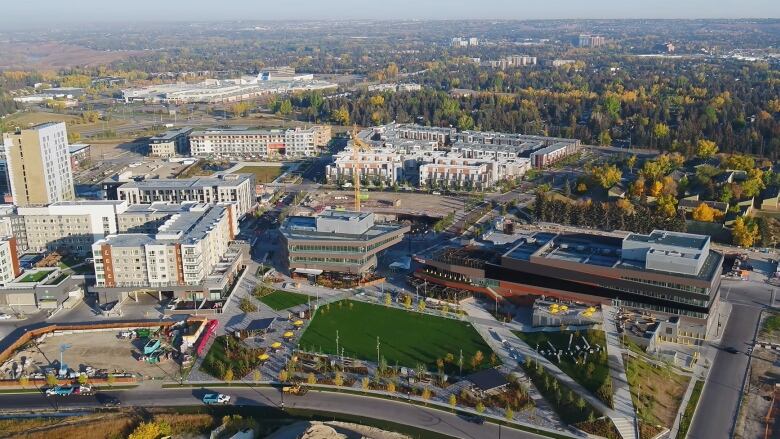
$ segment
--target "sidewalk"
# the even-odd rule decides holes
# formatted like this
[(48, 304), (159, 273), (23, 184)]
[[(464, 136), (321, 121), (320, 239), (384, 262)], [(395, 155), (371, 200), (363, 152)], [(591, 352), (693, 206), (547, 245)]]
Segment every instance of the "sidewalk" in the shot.
[(624, 439), (636, 438), (637, 422), (635, 415), (635, 410), (631, 396), (630, 387), (627, 379), (623, 357), (623, 349), (620, 344), (615, 322), (616, 310), (613, 306), (602, 305), (602, 314), (604, 321), (604, 330), (606, 338), (609, 368), (613, 384), (613, 404), (616, 412), (620, 413), (623, 419), (613, 418), (613, 421)]

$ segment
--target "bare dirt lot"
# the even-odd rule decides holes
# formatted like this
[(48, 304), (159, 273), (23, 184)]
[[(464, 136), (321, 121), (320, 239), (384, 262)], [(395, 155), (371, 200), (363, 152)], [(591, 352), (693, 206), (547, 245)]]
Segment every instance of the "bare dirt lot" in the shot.
[[(368, 199), (361, 202), (363, 208), (369, 211), (415, 215), (425, 215), (433, 217), (443, 217), (454, 211), (462, 210), (464, 206), (464, 200), (449, 196), (402, 192), (373, 192), (368, 192)], [(350, 208), (354, 205), (354, 191), (323, 191), (316, 194), (314, 204)]]
[(141, 374), (146, 377), (178, 377), (179, 366), (172, 360), (162, 360), (157, 364), (150, 364), (134, 359), (133, 352), (143, 348), (144, 340), (137, 339), (132, 341), (118, 338), (119, 330), (103, 332), (88, 332), (50, 336), (38, 342), (37, 346), (15, 353), (13, 359), (18, 362), (22, 361), (22, 357), (30, 358), (31, 365), (26, 372), (34, 372), (54, 364), (59, 364), (61, 346), (68, 345), (63, 357), (64, 361), (72, 370), (77, 371), (83, 366), (90, 366), (96, 369), (107, 369), (113, 371)]
[[(771, 398), (775, 383), (780, 379), (780, 352), (757, 347), (753, 352), (749, 388), (742, 405), (740, 416), (735, 433), (735, 437), (746, 439), (763, 439), (767, 437), (776, 437), (780, 427), (780, 417), (775, 416), (775, 422), (771, 422), (767, 430), (766, 417), (772, 402)], [(765, 436), (768, 430), (769, 434)]]

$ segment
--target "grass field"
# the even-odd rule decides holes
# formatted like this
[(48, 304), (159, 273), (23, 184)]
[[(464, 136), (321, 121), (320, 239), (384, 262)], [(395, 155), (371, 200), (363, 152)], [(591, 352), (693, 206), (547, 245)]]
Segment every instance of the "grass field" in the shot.
[[(578, 364), (570, 357), (562, 356), (560, 362), (554, 360), (561, 370), (607, 403), (611, 405), (611, 391), (609, 397), (598, 390), (603, 386), (611, 384), (606, 353), (604, 349), (601, 353), (588, 355), (587, 360), (582, 356), (584, 363)], [(540, 349), (549, 349), (548, 341), (554, 345), (557, 349), (566, 350), (573, 331), (564, 331), (562, 332), (513, 332), (533, 348), (538, 345)], [(606, 350), (606, 341), (603, 331), (592, 330), (580, 331), (581, 336), (587, 339), (590, 346), (599, 345)], [(580, 338), (575, 334), (575, 344), (584, 346)]]
[(271, 182), (279, 176), (284, 170), (283, 166), (279, 165), (257, 166), (253, 166), (244, 166), (236, 170), (235, 173), (250, 173), (255, 175), (256, 179), (256, 183), (267, 183)]
[(308, 303), (310, 299), (310, 297), (306, 295), (297, 293), (288, 292), (280, 290), (277, 290), (269, 294), (261, 297), (260, 296), (259, 300), (273, 309), (277, 311)]
[(127, 123), (124, 121), (116, 118), (107, 122), (99, 121), (92, 123), (84, 123), (80, 117), (75, 115), (44, 112), (21, 112), (10, 116), (5, 121), (7, 125), (15, 125), (23, 128), (48, 122), (65, 122), (68, 126), (68, 131), (79, 132), (83, 130), (90, 130), (98, 128), (103, 128), (112, 129)]
[(472, 371), (471, 358), (480, 350), (485, 359), (478, 367), (487, 367), (492, 351), (472, 326), (464, 322), (355, 301), (344, 301), (320, 308), (299, 342), (302, 349), (331, 353), (336, 353), (336, 331), (339, 330), (339, 349), (343, 348), (345, 356), (377, 362), (377, 336), (380, 343), (380, 355), (384, 357), (389, 365), (416, 367), (420, 362), (431, 370), (436, 369), (436, 360), (445, 358), (449, 354), (453, 354), (455, 361), (445, 365), (445, 372), (458, 373), (457, 359), (462, 348), (464, 374)]

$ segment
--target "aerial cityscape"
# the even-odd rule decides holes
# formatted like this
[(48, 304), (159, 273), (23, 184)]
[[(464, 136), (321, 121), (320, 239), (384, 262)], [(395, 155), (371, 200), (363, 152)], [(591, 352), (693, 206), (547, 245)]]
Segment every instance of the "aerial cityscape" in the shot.
[(246, 0), (133, 2), (31, 0), (4, 6), (0, 52), (0, 438), (163, 439), (352, 439), (455, 438), (780, 439), (780, 46), (780, 3), (761, 0), (622, 2), (561, 0), (531, 4), (487, 0), (476, 6), (459, 0), (365, 4), (347, 0), (257, 3)]

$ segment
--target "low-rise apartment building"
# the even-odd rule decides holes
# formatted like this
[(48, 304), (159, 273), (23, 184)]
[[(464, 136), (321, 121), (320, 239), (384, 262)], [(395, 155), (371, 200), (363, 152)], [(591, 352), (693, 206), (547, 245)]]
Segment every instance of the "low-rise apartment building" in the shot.
[(193, 129), (185, 127), (183, 128), (169, 130), (151, 137), (149, 140), (149, 155), (153, 157), (168, 158), (179, 155), (183, 156), (190, 155), (189, 136)]
[(579, 143), (563, 142), (559, 142), (536, 151), (530, 154), (531, 163), (534, 168), (544, 168), (553, 164), (567, 157), (576, 153), (579, 149)]
[[(238, 227), (231, 217), (229, 206), (194, 203), (170, 206), (154, 205), (147, 207), (149, 218), (154, 222), (155, 214), (165, 210), (166, 217), (153, 233), (120, 233), (110, 235), (94, 243), (91, 248), (95, 262), (96, 292), (126, 292), (146, 288), (154, 288), (197, 299), (211, 298), (220, 299), (230, 284), (230, 280), (242, 267), (244, 249), (232, 244)], [(143, 207), (124, 215), (128, 221), (131, 215), (143, 215)]]
[(90, 200), (88, 201), (65, 201), (54, 203), (44, 207), (18, 207), (14, 219), (14, 235), (17, 240), (18, 248), (24, 251), (39, 252), (57, 251), (74, 256), (89, 256), (93, 243), (107, 235), (118, 232), (117, 216), (127, 209), (126, 201), (108, 200)]
[(354, 172), (359, 172), (360, 179), (370, 181), (379, 180), (388, 185), (406, 183), (419, 186), (436, 187), (440, 186), (487, 189), (505, 180), (512, 180), (523, 176), (531, 166), (527, 156), (535, 150), (542, 150), (551, 145), (571, 145), (571, 150), (576, 150), (579, 144), (577, 140), (503, 133), (468, 131), (461, 132), (448, 128), (434, 128), (411, 125), (390, 124), (363, 131), (357, 135), (371, 148), (359, 152), (359, 164), (355, 159), (355, 151), (352, 144), (334, 156), (334, 162), (327, 167), (326, 176), (330, 182), (347, 182), (351, 180)]
[(199, 156), (238, 156), (255, 155), (263, 157), (306, 157), (316, 155), (322, 147), (326, 146), (331, 138), (331, 130), (330, 126), (317, 125), (306, 129), (300, 128), (281, 130), (270, 130), (250, 129), (238, 127), (234, 128), (213, 128), (205, 130), (192, 132), (189, 137), (192, 155)]
[(187, 202), (210, 203), (235, 203), (238, 219), (242, 218), (254, 208), (256, 204), (255, 179), (254, 174), (225, 174), (211, 177), (199, 177), (187, 179), (155, 179), (127, 182), (117, 188), (117, 198), (130, 204), (150, 204), (154, 202), (183, 203)]

